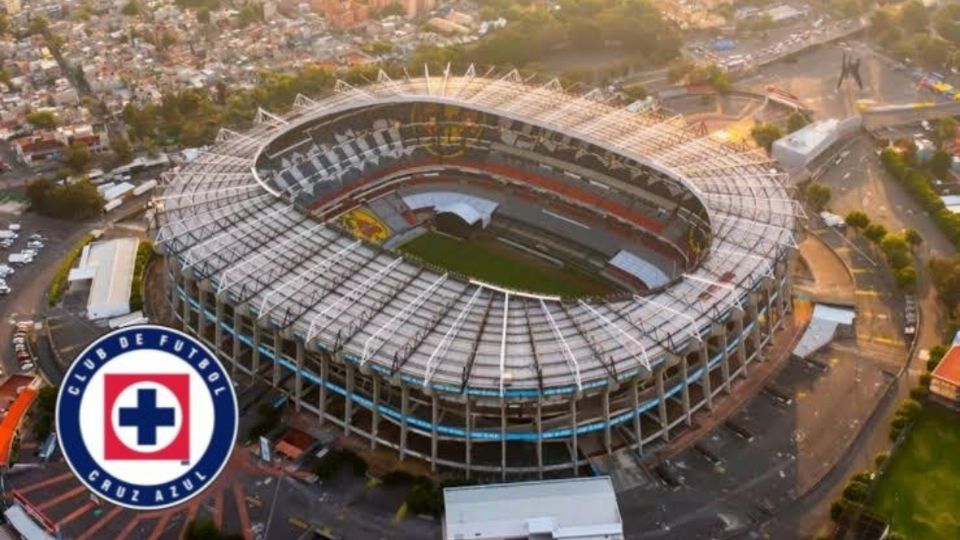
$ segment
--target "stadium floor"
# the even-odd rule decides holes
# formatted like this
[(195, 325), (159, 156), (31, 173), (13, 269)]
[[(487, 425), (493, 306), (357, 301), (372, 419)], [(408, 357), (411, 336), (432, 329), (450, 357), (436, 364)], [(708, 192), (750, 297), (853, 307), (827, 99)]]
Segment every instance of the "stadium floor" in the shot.
[(468, 240), (461, 240), (444, 234), (429, 232), (399, 247), (400, 251), (416, 256), (431, 264), (493, 284), (512, 289), (536, 293), (569, 297), (600, 295), (608, 294), (618, 290), (615, 285), (597, 276), (593, 276), (578, 270), (559, 266), (512, 248), (489, 236), (482, 235)]

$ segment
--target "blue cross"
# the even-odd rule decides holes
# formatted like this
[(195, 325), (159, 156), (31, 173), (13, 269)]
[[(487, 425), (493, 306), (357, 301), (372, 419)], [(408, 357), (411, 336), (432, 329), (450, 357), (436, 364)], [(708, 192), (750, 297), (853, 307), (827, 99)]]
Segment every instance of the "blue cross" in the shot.
[(119, 425), (125, 427), (137, 427), (137, 445), (156, 445), (157, 428), (175, 425), (175, 408), (158, 408), (156, 401), (156, 389), (137, 389), (137, 406), (132, 408), (119, 408)]

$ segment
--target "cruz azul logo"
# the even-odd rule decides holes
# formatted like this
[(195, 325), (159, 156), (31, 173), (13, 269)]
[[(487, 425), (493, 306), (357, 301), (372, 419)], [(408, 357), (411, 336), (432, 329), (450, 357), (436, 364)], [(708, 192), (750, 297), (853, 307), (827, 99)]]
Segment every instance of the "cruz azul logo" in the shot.
[(236, 396), (226, 372), (212, 353), (196, 339), (182, 332), (159, 326), (133, 326), (114, 331), (98, 339), (79, 355), (69, 369), (60, 388), (56, 410), (61, 449), (74, 473), (96, 496), (124, 507), (146, 510), (154, 510), (179, 504), (197, 495), (214, 481), (228, 461), (236, 439), (238, 415)]

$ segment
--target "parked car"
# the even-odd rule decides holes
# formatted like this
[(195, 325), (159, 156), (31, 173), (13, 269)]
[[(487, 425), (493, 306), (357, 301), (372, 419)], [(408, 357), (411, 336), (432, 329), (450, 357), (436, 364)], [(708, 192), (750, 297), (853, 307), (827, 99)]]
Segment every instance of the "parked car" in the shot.
[(5, 284), (0, 284), (0, 295), (6, 295), (10, 293), (11, 291), (10, 287), (4, 283)]
[(31, 249), (42, 249), (44, 246), (43, 242), (39, 241), (31, 241), (27, 243), (27, 247)]
[(25, 362), (20, 365), (22, 371), (29, 371), (34, 370), (35, 366), (33, 362)]

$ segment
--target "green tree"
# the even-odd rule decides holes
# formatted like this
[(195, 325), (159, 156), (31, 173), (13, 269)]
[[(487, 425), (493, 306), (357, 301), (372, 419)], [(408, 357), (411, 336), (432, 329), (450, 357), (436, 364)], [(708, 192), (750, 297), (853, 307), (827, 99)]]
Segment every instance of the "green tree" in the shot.
[[(935, 121), (935, 127), (933, 135), (938, 147), (943, 147), (944, 143), (952, 141), (956, 138), (958, 125), (956, 120), (952, 117), (941, 117)], [(960, 7), (960, 3), (955, 6)]]
[(87, 169), (91, 159), (91, 155), (87, 145), (80, 143), (74, 143), (67, 146), (63, 153), (63, 162), (73, 173), (81, 173)]
[(139, 16), (141, 13), (142, 8), (140, 4), (139, 0), (131, 0), (122, 8), (121, 12), (123, 15), (132, 17)]
[(900, 25), (906, 30), (910, 32), (919, 32), (926, 29), (929, 21), (929, 14), (927, 10), (920, 1), (912, 0), (902, 7), (900, 13)]
[(917, 230), (912, 228), (909, 228), (904, 230), (903, 234), (904, 238), (908, 244), (912, 247), (916, 247), (922, 244), (923, 240), (920, 234)]
[(778, 126), (768, 123), (761, 123), (753, 126), (751, 130), (751, 135), (757, 145), (763, 148), (768, 152), (770, 152), (775, 141), (783, 137), (783, 132)]
[(960, 304), (960, 255), (954, 255), (950, 257), (934, 257), (928, 262), (928, 266), (932, 280), (942, 303), (946, 306), (952, 314)]
[(37, 129), (54, 129), (57, 125), (57, 117), (53, 112), (47, 111), (32, 111), (25, 116), (28, 123)]
[(52, 188), (54, 184), (49, 178), (39, 178), (27, 184), (26, 191), (26, 195), (32, 209), (42, 212), (46, 205), (47, 194)]
[(933, 69), (938, 68), (946, 63), (950, 54), (950, 48), (946, 41), (935, 36), (927, 34), (918, 34), (912, 38), (917, 60), (923, 65)]
[(116, 135), (110, 138), (110, 146), (112, 151), (116, 157), (118, 163), (127, 163), (133, 158), (133, 150), (131, 144), (125, 136), (121, 135)]
[(949, 153), (943, 150), (937, 150), (932, 156), (928, 165), (929, 171), (939, 178), (945, 178), (953, 162), (953, 156)]
[(197, 20), (199, 24), (204, 25), (210, 24), (211, 20), (210, 9), (203, 7), (196, 10), (195, 15)]
[(787, 119), (787, 132), (792, 133), (802, 128), (808, 124), (808, 120), (805, 114), (800, 111), (793, 111)]
[(27, 31), (29, 35), (41, 35), (46, 34), (49, 24), (46, 18), (39, 16), (33, 16), (29, 19), (28, 24)]
[(829, 187), (822, 183), (818, 182), (811, 182), (806, 188), (804, 193), (805, 195), (806, 203), (817, 212), (819, 212), (825, 209), (831, 198), (831, 191)]
[(880, 243), (887, 234), (887, 230), (882, 224), (873, 223), (864, 228), (864, 236), (872, 242), (876, 243)]
[(858, 230), (862, 230), (870, 225), (870, 219), (863, 211), (852, 211), (845, 217), (845, 223), (851, 227)]

